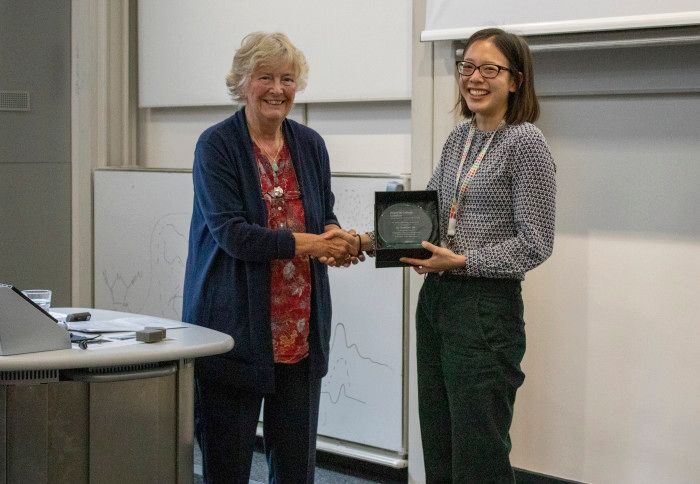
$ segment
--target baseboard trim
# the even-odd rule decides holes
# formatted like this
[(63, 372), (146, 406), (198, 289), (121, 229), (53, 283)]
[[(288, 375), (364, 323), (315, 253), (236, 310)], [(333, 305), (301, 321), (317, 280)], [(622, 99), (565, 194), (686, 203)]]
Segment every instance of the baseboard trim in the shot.
[(576, 481), (553, 476), (517, 468), (514, 468), (515, 477), (518, 484), (560, 484), (564, 483), (571, 484), (585, 484), (580, 481)]
[[(408, 476), (407, 468), (400, 469), (396, 469), (378, 464), (353, 459), (349, 457), (323, 451), (319, 449), (317, 452), (317, 464), (323, 467), (332, 468), (337, 471), (349, 473), (351, 469), (357, 470), (361, 467), (363, 471), (385, 478), (387, 482), (407, 482)], [(514, 468), (514, 472), (517, 484), (587, 484), (581, 481), (576, 481), (518, 468)], [(261, 437), (257, 435), (255, 445), (256, 451), (263, 452), (263, 441)]]

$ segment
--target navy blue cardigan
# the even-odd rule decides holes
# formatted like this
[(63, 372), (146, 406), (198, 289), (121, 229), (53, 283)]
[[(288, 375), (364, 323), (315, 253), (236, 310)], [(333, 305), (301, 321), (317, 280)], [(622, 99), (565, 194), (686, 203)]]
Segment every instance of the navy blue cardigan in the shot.
[[(194, 199), (184, 286), (183, 321), (228, 333), (235, 339), (234, 348), (226, 354), (197, 359), (195, 366), (196, 375), (226, 385), (251, 388), (262, 393), (274, 391), (274, 368), (270, 316), (271, 283), (270, 261), (274, 259), (289, 259), (294, 256), (295, 244), (291, 231), (287, 229), (274, 230), (267, 228), (267, 210), (263, 199), (257, 166), (243, 108), (227, 119), (205, 130), (196, 145), (193, 169)], [(332, 192), (329, 159), (323, 140), (315, 131), (291, 120), (285, 120), (282, 129), (293, 162), (300, 188), (305, 216), (306, 232), (321, 234), (325, 225), (338, 223), (333, 211), (334, 197)], [(312, 283), (309, 346), (309, 366), (313, 376), (322, 377), (327, 373), (331, 315), (330, 292), (326, 266), (314, 259), (310, 262)]]

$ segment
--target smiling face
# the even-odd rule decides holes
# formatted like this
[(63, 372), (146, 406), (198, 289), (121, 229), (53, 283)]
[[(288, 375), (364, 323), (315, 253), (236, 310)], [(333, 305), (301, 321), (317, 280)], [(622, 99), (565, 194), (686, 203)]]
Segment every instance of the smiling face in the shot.
[[(517, 87), (513, 76), (508, 70), (501, 70), (495, 78), (485, 79), (477, 68), (471, 76), (459, 76), (460, 93), (466, 102), (470, 111), (474, 113), (477, 125), (481, 130), (492, 130), (496, 128), (507, 112), (509, 94), (516, 91)], [(485, 64), (493, 64), (506, 67), (510, 66), (508, 60), (490, 39), (476, 41), (470, 45), (465, 54), (463, 60), (470, 62), (477, 66)]]
[(250, 124), (259, 131), (265, 131), (279, 128), (291, 109), (293, 104), (297, 88), (293, 66), (289, 64), (284, 64), (278, 67), (260, 66), (254, 70), (245, 89), (246, 109), (246, 116)]

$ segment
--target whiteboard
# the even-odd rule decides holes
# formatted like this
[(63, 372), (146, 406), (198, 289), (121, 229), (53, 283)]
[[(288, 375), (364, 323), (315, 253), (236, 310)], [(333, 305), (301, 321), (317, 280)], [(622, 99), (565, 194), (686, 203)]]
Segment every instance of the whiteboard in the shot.
[(527, 2), (512, 0), (490, 3), (488, 8), (465, 8), (465, 3), (461, 0), (427, 0), (425, 28), (421, 35), (421, 41), (457, 39), (465, 39), (480, 28), (497, 26), (522, 35), (550, 34), (664, 27), (700, 24), (700, 8), (697, 0), (672, 0), (661, 2), (654, 0), (628, 0), (620, 1), (598, 0), (539, 0), (535, 2)]
[[(329, 269), (333, 310), (329, 371), (322, 383), (318, 434), (396, 451), (402, 451), (403, 367), (403, 268), (375, 269), (373, 258), (347, 269)], [(401, 178), (364, 178), (335, 176), (331, 182), (336, 199), (335, 213), (344, 228), (355, 228), (359, 233), (373, 229), (374, 191), (385, 191), (388, 180), (402, 182)]]
[[(399, 452), (404, 451), (403, 440), (403, 268), (375, 270), (372, 259), (348, 269), (329, 269), (333, 312), (329, 372), (322, 384), (319, 418), (319, 435)], [(182, 293), (193, 196), (191, 172), (138, 171), (134, 170), (97, 170), (94, 174), (94, 281), (95, 307), (181, 320)], [(374, 190), (384, 190), (388, 181), (402, 179), (334, 176), (331, 182), (336, 196), (336, 213), (344, 227), (365, 231), (372, 226)]]
[(94, 172), (94, 292), (96, 308), (150, 315), (179, 320), (181, 316), (184, 273), (188, 249), (188, 239), (193, 197), (191, 172), (117, 171), (98, 170)]
[(297, 0), (290, 2), (275, 0), (139, 0), (138, 8), (139, 106), (144, 107), (209, 105), (231, 105), (224, 79), (230, 68), (233, 55), (244, 36), (253, 31), (282, 31), (305, 53), (310, 66), (309, 83), (305, 91), (297, 94), (297, 102), (367, 101), (378, 100), (410, 100), (411, 58), (411, 2), (406, 0), (355, 0), (351, 2), (336, 0)]

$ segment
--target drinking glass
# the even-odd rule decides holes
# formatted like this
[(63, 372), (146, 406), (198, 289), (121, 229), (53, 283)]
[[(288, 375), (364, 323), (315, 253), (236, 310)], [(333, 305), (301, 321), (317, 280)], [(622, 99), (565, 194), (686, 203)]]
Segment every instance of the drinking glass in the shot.
[(49, 311), (51, 305), (52, 291), (44, 289), (35, 289), (31, 290), (26, 290), (22, 291), (22, 293), (43, 309), (46, 311)]

